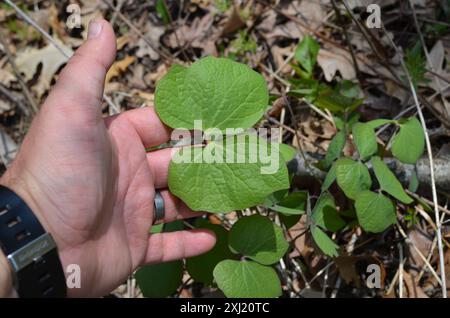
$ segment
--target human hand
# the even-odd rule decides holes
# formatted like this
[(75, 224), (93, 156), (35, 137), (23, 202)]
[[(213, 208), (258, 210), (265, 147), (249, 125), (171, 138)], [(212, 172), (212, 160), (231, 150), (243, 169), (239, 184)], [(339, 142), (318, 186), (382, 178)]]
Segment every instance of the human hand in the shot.
[[(104, 20), (97, 20), (91, 23), (87, 42), (77, 50), (61, 73), (58, 81), (36, 116), (15, 160), (1, 179), (0, 183), (10, 188), (23, 198), (55, 240), (64, 269), (69, 264), (78, 264), (81, 269), (81, 289), (68, 289), (68, 296), (100, 296), (109, 292), (121, 283), (140, 265), (189, 257), (208, 251), (215, 243), (215, 236), (207, 230), (178, 231), (170, 233), (148, 234), (153, 219), (153, 202), (155, 190), (167, 188), (167, 175), (171, 152), (170, 148), (146, 154), (144, 147), (156, 146), (170, 140), (170, 130), (161, 123), (153, 108), (143, 108), (129, 111), (107, 118), (102, 117), (101, 104), (105, 75), (115, 58), (115, 37), (111, 26)], [(184, 204), (166, 190), (161, 190), (166, 209), (164, 222), (195, 216)]]

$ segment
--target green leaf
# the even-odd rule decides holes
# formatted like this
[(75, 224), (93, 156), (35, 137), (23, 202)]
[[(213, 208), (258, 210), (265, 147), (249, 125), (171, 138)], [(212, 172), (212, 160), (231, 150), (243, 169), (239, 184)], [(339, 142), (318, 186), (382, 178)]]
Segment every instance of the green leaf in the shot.
[(140, 289), (145, 297), (151, 297), (158, 298), (167, 297), (173, 294), (181, 284), (182, 280), (183, 271), (182, 267), (184, 267), (181, 260), (145, 266), (138, 269), (135, 274), (135, 278)]
[(350, 98), (340, 94), (335, 91), (330, 89), (326, 89), (318, 95), (315, 105), (323, 109), (327, 109), (332, 112), (336, 112), (351, 111), (357, 108), (362, 103), (364, 99), (356, 99)]
[(286, 144), (280, 143), (279, 145), (279, 149), (282, 156), (286, 162), (288, 162), (292, 160), (295, 156), (297, 153), (297, 149), (291, 146)]
[(419, 186), (419, 181), (416, 173), (413, 169), (411, 176), (411, 177), (409, 181), (408, 190), (412, 192), (416, 192)]
[[(312, 98), (316, 98), (314, 97), (318, 95), (319, 85), (318, 81), (313, 79), (307, 78), (295, 79), (295, 78), (288, 81), (292, 83), (292, 88), (288, 93), (288, 95), (296, 96), (299, 97), (308, 96)], [(302, 72), (300, 68), (293, 64), (290, 65), (295, 69), (297, 68), (298, 70), (297, 72), (301, 74)]]
[(401, 184), (396, 177), (391, 171), (388, 166), (384, 163), (380, 157), (374, 156), (371, 160), (373, 167), (375, 175), (380, 185), (380, 188), (388, 193), (400, 201), (406, 204), (409, 204), (413, 202), (413, 199), (406, 194)]
[(388, 124), (396, 122), (394, 120), (382, 119), (377, 119), (364, 123), (373, 129), (375, 129), (379, 127)]
[(306, 35), (298, 45), (294, 56), (297, 61), (302, 67), (306, 72), (305, 76), (309, 78), (312, 74), (315, 65), (317, 60), (317, 56), (320, 48), (319, 44), (310, 36)]
[(186, 259), (186, 268), (191, 277), (197, 282), (201, 282), (208, 285), (212, 285), (213, 281), (213, 271), (216, 265), (221, 261), (227, 259), (231, 259), (235, 257), (228, 247), (228, 231), (219, 225), (209, 224), (205, 224), (198, 228), (207, 229), (213, 231), (216, 237), (216, 245), (208, 252), (198, 256)]
[(347, 197), (355, 200), (359, 192), (370, 189), (372, 183), (369, 172), (367, 168), (363, 163), (355, 161), (349, 158), (340, 158), (336, 163), (336, 179), (339, 186), (344, 192)]
[(301, 215), (293, 215), (280, 213), (279, 216), (281, 220), (286, 227), (288, 229), (292, 227), (296, 224), (297, 224), (301, 217)]
[(388, 227), (396, 222), (395, 208), (392, 202), (388, 198), (381, 194), (377, 194), (370, 191), (364, 191), (359, 193), (355, 203), (355, 207), (359, 223), (365, 231), (377, 233), (382, 232)]
[(271, 207), (279, 202), (288, 195), (289, 189), (283, 189), (270, 194), (266, 197), (263, 203), (263, 204), (266, 208), (270, 208)]
[(361, 160), (365, 160), (377, 152), (378, 146), (377, 148), (376, 136), (374, 131), (372, 127), (366, 124), (362, 123), (355, 123), (352, 128), (353, 138), (355, 144), (361, 159)]
[(156, 10), (158, 14), (162, 19), (165, 25), (169, 24), (170, 22), (170, 17), (165, 4), (163, 0), (157, 0), (156, 5)]
[(420, 157), (424, 151), (424, 135), (422, 127), (419, 121), (416, 117), (411, 117), (405, 122), (400, 124), (400, 130), (397, 134), (393, 139), (392, 146), (392, 151), (393, 155), (401, 161), (405, 163), (414, 164)]
[(417, 41), (415, 45), (410, 49), (406, 49), (405, 60), (405, 64), (411, 77), (411, 79), (415, 87), (420, 83), (429, 81), (425, 75), (427, 71), (426, 66), (426, 60), (423, 54), (422, 46), (420, 41)]
[(299, 192), (294, 192), (290, 194), (276, 203), (268, 207), (270, 209), (284, 214), (291, 215), (299, 215), (305, 213), (305, 205), (307, 196), (304, 191), (297, 191)]
[(361, 91), (359, 85), (348, 80), (343, 80), (337, 84), (336, 90), (342, 95), (350, 98), (354, 98), (358, 97)]
[(339, 215), (336, 209), (335, 202), (333, 197), (329, 192), (324, 192), (318, 199), (312, 212), (312, 218), (314, 225), (318, 225), (325, 229), (335, 232), (344, 227), (346, 223)]
[(288, 249), (288, 244), (284, 236), (281, 228), (266, 217), (259, 215), (251, 215), (253, 216), (244, 217), (238, 220), (231, 229), (229, 235), (229, 245), (232, 250), (264, 265), (269, 265), (278, 262)]
[(164, 224), (162, 223), (158, 224), (156, 224), (152, 226), (151, 225), (150, 233), (159, 233), (163, 231), (163, 228)]
[[(219, 213), (227, 212), (247, 208), (262, 203), (268, 195), (278, 190), (289, 188), (289, 179), (286, 165), (275, 144), (271, 145), (261, 138), (242, 138), (233, 136), (225, 139), (225, 143), (213, 141), (203, 148), (195, 147), (185, 147), (175, 154), (169, 166), (169, 187), (172, 193), (183, 200), (192, 210)], [(206, 154), (219, 154), (218, 158), (223, 158), (223, 163), (210, 163), (202, 162)], [(261, 150), (267, 147), (267, 158), (261, 159), (256, 149)], [(251, 162), (251, 154), (255, 153), (255, 162)], [(238, 158), (245, 159), (243, 163), (238, 163)], [(174, 162), (175, 156), (179, 159), (178, 163)], [(185, 158), (184, 162), (178, 158)], [(265, 159), (270, 159), (264, 164)]]
[(184, 230), (184, 224), (182, 220), (175, 220), (177, 221), (167, 222), (169, 223), (164, 223), (164, 232), (174, 232)]
[(262, 116), (268, 104), (268, 91), (264, 77), (247, 66), (224, 58), (205, 57), (192, 64), (189, 69), (175, 64), (166, 75), (157, 84), (155, 95), (155, 107), (159, 116), (164, 123), (173, 128), (185, 128), (190, 130), (194, 129), (194, 120), (202, 120), (202, 129), (217, 128), (223, 130), (227, 128), (248, 128), (255, 124)]
[(327, 174), (323, 183), (321, 187), (321, 191), (323, 192), (327, 190), (336, 179), (336, 163), (334, 163), (331, 167)]
[(281, 287), (281, 283), (275, 270), (268, 266), (261, 265), (255, 262), (249, 261), (224, 260), (217, 264), (213, 272), (215, 280), (218, 286), (228, 298), (273, 298), (278, 297), (282, 294)]
[(334, 136), (329, 146), (324, 161), (323, 159), (323, 164), (324, 168), (328, 168), (332, 164), (334, 160), (340, 157), (342, 150), (343, 149), (345, 145), (346, 139), (345, 131), (341, 130)]
[(324, 232), (318, 227), (316, 226), (312, 226), (311, 229), (311, 233), (314, 240), (317, 245), (322, 251), (325, 255), (327, 255), (331, 257), (337, 257), (338, 255), (338, 250), (339, 246), (335, 244), (333, 240)]

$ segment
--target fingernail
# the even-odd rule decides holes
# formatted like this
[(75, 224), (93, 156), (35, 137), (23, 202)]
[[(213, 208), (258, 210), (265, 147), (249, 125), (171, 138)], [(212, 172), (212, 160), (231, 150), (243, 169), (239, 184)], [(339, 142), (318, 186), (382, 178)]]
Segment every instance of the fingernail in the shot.
[(93, 39), (99, 36), (103, 27), (101, 23), (97, 21), (90, 21), (88, 29), (88, 39)]

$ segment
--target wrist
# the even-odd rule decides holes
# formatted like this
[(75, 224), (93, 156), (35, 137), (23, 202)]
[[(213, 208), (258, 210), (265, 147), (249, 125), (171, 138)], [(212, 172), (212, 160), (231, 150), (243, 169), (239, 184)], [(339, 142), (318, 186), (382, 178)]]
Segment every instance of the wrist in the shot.
[[(18, 294), (22, 297), (55, 297), (65, 296), (65, 276), (57, 248), (58, 244), (57, 240), (53, 235), (49, 236), (52, 232), (43, 213), (42, 208), (32, 195), (33, 183), (21, 177), (16, 179), (7, 171), (0, 179), (0, 184), (2, 188), (2, 203), (7, 204), (6, 218), (11, 217), (18, 219), (20, 224), (23, 219), (27, 221), (16, 230), (6, 230), (2, 235), (2, 241), (9, 242), (6, 246), (6, 254), (11, 253), (11, 267), (4, 253), (0, 256), (1, 271), (0, 276), (0, 297), (11, 297)], [(47, 274), (45, 280), (37, 279), (35, 274), (39, 271)], [(17, 238), (18, 233), (28, 232), (24, 238)], [(16, 277), (18, 285), (13, 284)], [(18, 293), (14, 289), (18, 287)]]

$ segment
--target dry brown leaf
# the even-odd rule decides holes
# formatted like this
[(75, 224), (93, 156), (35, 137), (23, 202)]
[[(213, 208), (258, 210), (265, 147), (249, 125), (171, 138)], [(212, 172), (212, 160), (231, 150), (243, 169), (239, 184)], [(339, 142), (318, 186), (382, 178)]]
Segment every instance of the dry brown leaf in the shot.
[(116, 43), (117, 51), (120, 51), (125, 45), (129, 43), (130, 39), (128, 35), (122, 35), (116, 39)]
[(350, 54), (346, 51), (335, 47), (332, 51), (321, 48), (318, 54), (317, 61), (319, 65), (322, 69), (326, 80), (328, 81), (332, 81), (337, 71), (339, 71), (343, 79), (350, 80), (355, 79), (356, 75)]
[(105, 83), (109, 83), (111, 79), (123, 73), (129, 66), (131, 64), (137, 59), (133, 56), (128, 56), (128, 55), (123, 59), (114, 63), (106, 74)]
[(132, 89), (131, 92), (132, 95), (137, 97), (141, 99), (145, 102), (146, 105), (151, 106), (153, 105), (154, 101), (154, 93), (151, 93), (136, 89)]
[[(318, 152), (324, 154), (330, 143), (332, 138), (336, 133), (336, 128), (328, 121), (324, 119), (317, 120), (315, 117), (310, 116), (308, 119), (300, 122), (299, 125), (300, 135), (303, 137), (300, 139), (301, 147), (304, 151), (313, 153)], [(297, 143), (297, 138), (294, 138), (293, 143), (294, 147), (300, 147)]]
[(429, 298), (416, 281), (416, 277), (405, 271), (403, 273), (403, 281), (406, 288), (405, 287), (406, 296), (409, 298)]
[[(42, 70), (37, 83), (33, 88), (39, 98), (41, 97), (50, 86), (51, 80), (56, 72), (67, 60), (65, 56), (52, 44), (50, 44), (41, 49), (28, 48), (17, 54), (15, 61), (19, 71), (23, 73), (26, 80), (32, 79), (36, 72), (38, 65), (42, 63)], [(72, 49), (63, 44), (61, 41), (55, 38), (55, 40), (59, 45), (68, 55), (72, 55), (73, 53)]]
[(1, 82), (4, 86), (9, 87), (11, 83), (12, 82), (16, 80), (16, 79), (12, 72), (9, 71), (5, 69), (0, 69), (0, 84)]
[[(432, 240), (428, 237), (424, 235), (421, 231), (416, 230), (412, 230), (408, 233), (408, 237), (412, 244), (413, 244), (426, 258), (430, 250), (432, 244)], [(413, 263), (419, 267), (424, 267), (424, 262), (422, 258), (421, 258), (416, 250), (413, 246), (409, 245), (409, 252)]]
[[(164, 34), (166, 30), (164, 26), (158, 26), (153, 24), (148, 20), (144, 29), (144, 33), (148, 37), (148, 41), (155, 47), (160, 47), (160, 37)], [(158, 60), (160, 56), (158, 52), (156, 51), (141, 38), (140, 37), (137, 43), (138, 49), (136, 53), (137, 57), (141, 58), (147, 55), (153, 60)]]
[[(445, 50), (442, 41), (438, 40), (433, 47), (429, 54), (431, 65), (428, 62), (428, 67), (434, 70), (434, 72), (450, 81), (450, 72), (444, 68)], [(446, 87), (446, 82), (442, 79), (440, 79), (436, 76), (432, 76), (432, 81), (428, 85), (438, 92)], [(450, 94), (450, 90), (447, 90), (447, 94), (444, 94), (445, 97)]]
[(220, 23), (219, 27), (221, 30), (221, 34), (222, 36), (233, 33), (246, 25), (244, 20), (242, 18), (236, 6), (232, 6), (225, 14), (225, 18)]
[(399, 99), (401, 104), (404, 105), (411, 97), (410, 93), (407, 91), (401, 88), (397, 83), (392, 80), (388, 79), (387, 78), (384, 82), (384, 84), (386, 89), (386, 93), (390, 96), (397, 97), (395, 98)]
[(148, 73), (145, 77), (145, 81), (153, 82), (154, 83), (159, 81), (168, 71), (169, 67), (165, 64), (160, 64), (157, 68), (155, 72), (151, 73)]
[[(295, 240), (294, 245), (295, 247), (290, 254), (290, 257), (297, 257), (301, 255), (305, 257), (312, 254), (315, 251), (312, 245), (307, 244), (306, 235), (302, 235)], [(295, 238), (306, 231), (308, 227), (307, 224), (307, 218), (304, 214), (297, 223), (289, 229), (289, 237)]]
[(166, 40), (168, 46), (172, 48), (176, 48), (188, 46), (203, 49), (205, 55), (212, 55), (217, 56), (217, 51), (215, 43), (220, 34), (213, 26), (214, 17), (212, 13), (207, 13), (201, 18), (196, 18), (191, 25), (184, 24), (168, 36)]
[(334, 259), (334, 261), (338, 269), (340, 277), (348, 284), (353, 283), (357, 288), (361, 287), (362, 278), (362, 274), (366, 275), (365, 270), (369, 264), (376, 264), (380, 266), (381, 274), (380, 280), (381, 288), (383, 288), (386, 275), (386, 272), (383, 263), (374, 256), (366, 255), (359, 256), (340, 256)]
[(295, 44), (292, 44), (292, 45), (285, 47), (282, 48), (276, 45), (271, 46), (271, 51), (275, 61), (276, 65), (279, 69), (282, 65), (284, 66), (278, 71), (283, 74), (287, 74), (291, 72), (292, 68), (291, 68), (290, 64), (285, 62), (287, 58), (295, 49)]
[(325, 22), (327, 14), (325, 4), (330, 3), (330, 0), (324, 0), (320, 1), (291, 1), (290, 5), (286, 11), (287, 14), (295, 16), (299, 15), (306, 20), (309, 27), (313, 29), (317, 29)]

